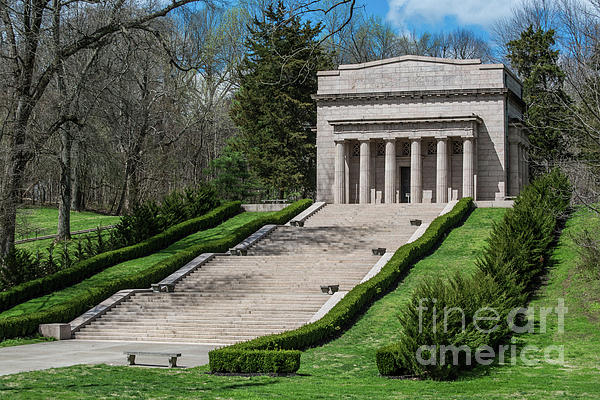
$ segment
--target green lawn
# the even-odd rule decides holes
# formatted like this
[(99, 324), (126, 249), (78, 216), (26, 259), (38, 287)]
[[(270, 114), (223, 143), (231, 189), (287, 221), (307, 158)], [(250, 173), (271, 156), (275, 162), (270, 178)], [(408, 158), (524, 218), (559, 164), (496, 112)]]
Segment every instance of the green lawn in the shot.
[(76, 297), (104, 281), (135, 274), (173, 255), (177, 252), (204, 241), (221, 238), (251, 220), (267, 215), (269, 213), (247, 212), (233, 217), (214, 228), (198, 232), (187, 237), (156, 253), (140, 258), (121, 263), (107, 269), (75, 285), (48, 295), (36, 298), (16, 306), (0, 314), (0, 318), (20, 315), (45, 309)]
[[(16, 236), (17, 240), (28, 238), (57, 234), (58, 212), (57, 208), (45, 207), (35, 207), (31, 206), (18, 209)], [(75, 231), (89, 229), (93, 229), (102, 226), (106, 226), (113, 225), (119, 222), (120, 217), (99, 214), (92, 212), (84, 211), (82, 212), (71, 212), (71, 231)], [(48, 257), (47, 249), (55, 239), (47, 239), (17, 244), (17, 247), (35, 253), (39, 251), (43, 258)], [(55, 247), (55, 257), (59, 258), (63, 251), (61, 243)], [(74, 240), (65, 243), (73, 250), (76, 245)], [(103, 236), (108, 236), (108, 231), (103, 231)], [(75, 236), (80, 238), (83, 236)]]
[[(49, 207), (25, 207), (18, 210), (17, 223), (17, 240), (33, 237), (51, 235), (57, 233), (58, 216), (58, 209)], [(71, 230), (74, 231), (96, 228), (102, 226), (115, 225), (119, 220), (120, 216), (113, 216), (103, 215), (92, 212), (82, 211), (84, 212), (71, 212)]]
[[(482, 367), (454, 382), (442, 382), (387, 379), (379, 376), (374, 361), (374, 350), (382, 344), (391, 342), (401, 329), (395, 317), (418, 281), (429, 275), (446, 274), (458, 270), (468, 273), (474, 269), (474, 259), (483, 245), (492, 221), (501, 219), (504, 210), (477, 209), (463, 226), (454, 230), (435, 253), (417, 264), (397, 289), (380, 300), (348, 331), (335, 341), (303, 353), (299, 375), (292, 377), (225, 377), (206, 375), (207, 367), (185, 370), (177, 370), (100, 366), (80, 366), (19, 374), (0, 378), (0, 397), (37, 399), (50, 398), (80, 399), (85, 398), (105, 399), (109, 398), (214, 399), (364, 399), (368, 398), (385, 399), (443, 398), (496, 399), (600, 398), (600, 352), (600, 283), (584, 280), (575, 270), (576, 255), (570, 235), (584, 225), (599, 224), (599, 220), (582, 211), (570, 220), (554, 254), (555, 264), (550, 271), (548, 283), (530, 305), (537, 307), (556, 306), (558, 298), (563, 297), (569, 310), (565, 319), (565, 332), (561, 335), (556, 329), (556, 318), (549, 318), (547, 333), (521, 334), (513, 340), (516, 344), (542, 347), (551, 344), (563, 344), (566, 350), (565, 365), (542, 363), (530, 367), (519, 361), (514, 365)], [(529, 355), (532, 359), (540, 359), (540, 354), (536, 352)]]

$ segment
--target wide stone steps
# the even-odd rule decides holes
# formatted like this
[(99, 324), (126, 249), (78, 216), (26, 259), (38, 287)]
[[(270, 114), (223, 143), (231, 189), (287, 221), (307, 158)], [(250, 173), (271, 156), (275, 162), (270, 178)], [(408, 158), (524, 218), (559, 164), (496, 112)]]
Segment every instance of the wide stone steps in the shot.
[(340, 285), (340, 290), (346, 291), (357, 285), (379, 259), (371, 250), (381, 246), (392, 252), (406, 242), (418, 227), (410, 224), (410, 219), (418, 218), (428, 223), (437, 216), (444, 205), (395, 205), (328, 205), (306, 221), (303, 227), (280, 226), (249, 249), (247, 256), (217, 256), (179, 282), (172, 293), (138, 293), (110, 310), (75, 334), (76, 339), (203, 343), (223, 345), (249, 340), (255, 337), (297, 328), (307, 323), (311, 318), (331, 297), (321, 292), (320, 285)]

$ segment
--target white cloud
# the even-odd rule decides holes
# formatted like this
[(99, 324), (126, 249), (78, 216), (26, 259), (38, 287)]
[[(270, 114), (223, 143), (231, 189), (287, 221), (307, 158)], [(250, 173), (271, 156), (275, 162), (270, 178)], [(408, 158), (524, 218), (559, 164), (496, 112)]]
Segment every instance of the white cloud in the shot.
[(484, 29), (502, 17), (506, 17), (510, 15), (514, 6), (518, 4), (521, 0), (388, 0), (389, 6), (389, 11), (386, 18), (400, 29), (405, 29), (410, 21), (410, 25), (419, 25), (419, 23), (425, 23), (433, 25), (443, 22), (445, 16), (454, 16), (459, 24), (473, 24), (482, 26)]

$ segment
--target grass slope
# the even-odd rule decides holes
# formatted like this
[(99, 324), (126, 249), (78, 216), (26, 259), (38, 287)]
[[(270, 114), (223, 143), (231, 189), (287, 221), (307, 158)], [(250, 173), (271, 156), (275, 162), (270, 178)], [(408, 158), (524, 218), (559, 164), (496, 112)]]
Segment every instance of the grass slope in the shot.
[[(26, 207), (18, 210), (17, 225), (17, 240), (33, 237), (52, 235), (57, 233), (58, 216), (58, 209), (49, 207)], [(89, 229), (93, 229), (102, 226), (116, 225), (119, 221), (121, 217), (98, 214), (93, 212), (84, 211), (82, 212), (71, 212), (71, 231), (75, 231)], [(55, 239), (46, 239), (17, 244), (18, 248), (24, 249), (35, 253), (39, 250), (44, 259), (47, 257), (46, 250)], [(63, 244), (57, 244), (55, 256), (61, 255)], [(76, 245), (70, 240), (67, 245), (72, 248)], [(107, 237), (109, 231), (103, 231), (103, 236)]]
[[(205, 399), (267, 399), (363, 399), (367, 398), (388, 399), (438, 398), (501, 399), (600, 398), (600, 387), (597, 383), (600, 361), (600, 283), (584, 280), (577, 272), (575, 267), (576, 253), (569, 235), (585, 225), (600, 224), (585, 212), (580, 212), (570, 220), (554, 254), (555, 264), (550, 273), (548, 284), (531, 304), (537, 307), (556, 306), (558, 297), (563, 297), (569, 310), (565, 319), (565, 334), (558, 334), (555, 319), (548, 318), (548, 332), (520, 335), (514, 340), (522, 345), (545, 346), (549, 344), (564, 344), (566, 351), (566, 366), (543, 363), (529, 367), (518, 361), (516, 365), (496, 366), (478, 369), (456, 382), (410, 381), (386, 379), (378, 376), (374, 360), (374, 349), (394, 339), (401, 328), (396, 321), (399, 307), (406, 303), (411, 288), (424, 276), (458, 270), (468, 272), (473, 270), (475, 257), (483, 245), (492, 221), (500, 220), (503, 210), (477, 209), (463, 226), (454, 230), (434, 254), (418, 263), (397, 290), (381, 299), (347, 332), (334, 342), (304, 353), (300, 376), (288, 378), (274, 377), (220, 377), (205, 374), (206, 367), (187, 370), (174, 370), (100, 366), (79, 366), (0, 377), (0, 397), (37, 399), (50, 398), (78, 399), (83, 398), (118, 398)], [(530, 357), (539, 358), (541, 354), (531, 353)]]
[(264, 216), (267, 213), (247, 212), (238, 215), (213, 228), (195, 233), (175, 243), (163, 250), (147, 256), (118, 264), (103, 271), (75, 285), (48, 295), (36, 298), (18, 305), (0, 314), (0, 318), (15, 316), (37, 311), (59, 304), (67, 300), (75, 298), (101, 282), (115, 278), (130, 275), (135, 275), (141, 271), (173, 255), (179, 251), (206, 240), (218, 239), (230, 233), (240, 226), (254, 219)]
[[(56, 234), (58, 221), (58, 209), (49, 207), (26, 207), (18, 210), (18, 222), (24, 222), (27, 226), (22, 228), (32, 231), (31, 233), (17, 238), (18, 239)], [(99, 226), (104, 226), (116, 224), (120, 218), (119, 216), (112, 216), (99, 214), (92, 212), (84, 211), (82, 212), (71, 212), (71, 230), (75, 231), (95, 228)]]

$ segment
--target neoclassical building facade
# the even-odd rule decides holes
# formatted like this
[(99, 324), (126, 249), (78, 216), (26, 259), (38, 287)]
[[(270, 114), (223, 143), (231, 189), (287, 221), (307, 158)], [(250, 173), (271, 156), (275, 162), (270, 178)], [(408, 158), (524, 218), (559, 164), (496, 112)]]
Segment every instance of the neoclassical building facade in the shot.
[(460, 60), (415, 56), (404, 56), (361, 64), (342, 65), (336, 70), (318, 72), (318, 92), (314, 97), (317, 102), (317, 200), (333, 203), (442, 203), (469, 196), (479, 200), (500, 200), (517, 195), (528, 179), (527, 149), (528, 143), (521, 123), (524, 107), (521, 82), (503, 64), (482, 64), (480, 60)]

